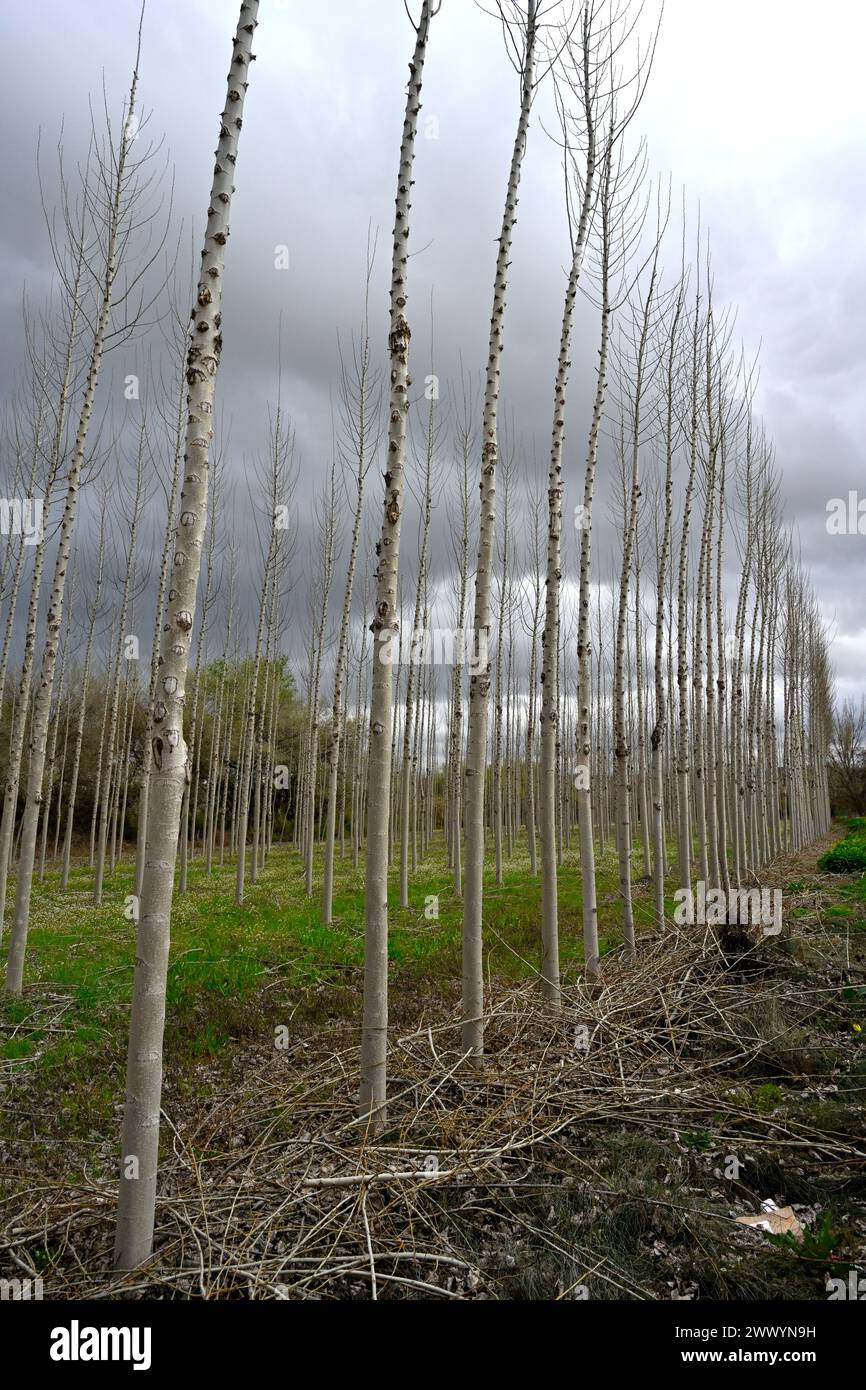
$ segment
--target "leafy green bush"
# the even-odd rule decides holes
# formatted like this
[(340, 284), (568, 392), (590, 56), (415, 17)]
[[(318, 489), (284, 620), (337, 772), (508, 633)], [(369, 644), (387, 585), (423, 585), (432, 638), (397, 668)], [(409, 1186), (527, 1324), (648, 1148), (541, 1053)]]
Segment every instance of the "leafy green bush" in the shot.
[(819, 868), (832, 873), (866, 873), (866, 831), (852, 831), (819, 860)]

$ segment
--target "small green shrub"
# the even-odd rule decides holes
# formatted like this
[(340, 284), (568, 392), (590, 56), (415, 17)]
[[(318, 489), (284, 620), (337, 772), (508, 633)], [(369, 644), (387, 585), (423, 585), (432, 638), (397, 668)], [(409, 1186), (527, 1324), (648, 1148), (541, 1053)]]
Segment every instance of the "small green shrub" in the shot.
[(764, 1114), (769, 1114), (779, 1105), (782, 1099), (782, 1092), (779, 1086), (772, 1083), (765, 1083), (756, 1088), (752, 1093), (752, 1103), (757, 1110)]
[(768, 1239), (779, 1248), (786, 1248), (799, 1259), (819, 1265), (828, 1264), (837, 1248), (845, 1242), (844, 1234), (834, 1227), (832, 1218), (829, 1212), (824, 1212), (819, 1225), (813, 1229), (805, 1228), (800, 1240), (789, 1232), (768, 1235)]
[(689, 1131), (682, 1134), (682, 1141), (685, 1146), (699, 1152), (706, 1151), (712, 1148), (714, 1141), (712, 1136), (706, 1130), (698, 1130), (696, 1131)]

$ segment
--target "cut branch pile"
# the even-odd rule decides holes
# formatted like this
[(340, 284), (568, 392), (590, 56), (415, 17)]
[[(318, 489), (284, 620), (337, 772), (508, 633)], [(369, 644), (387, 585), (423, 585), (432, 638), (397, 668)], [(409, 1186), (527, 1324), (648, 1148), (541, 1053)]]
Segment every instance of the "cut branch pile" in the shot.
[[(731, 1142), (809, 1156), (830, 1173), (866, 1163), (866, 1146), (743, 1108), (741, 1080), (786, 1039), (749, 1026), (756, 1015), (781, 1019), (783, 1032), (833, 1010), (833, 966), (813, 974), (811, 986), (773, 950), (726, 960), (714, 940), (647, 938), (639, 962), (606, 957), (603, 984), (564, 989), (562, 1013), (555, 1025), (533, 984), (501, 995), (485, 1021), (490, 1050), (481, 1068), (459, 1052), (460, 1014), (445, 1022), (396, 1039), (388, 1062), (394, 1081), (386, 1129), (370, 1143), (356, 1114), (357, 1047), (344, 1045), (344, 1032), (300, 1038), (289, 1049), (237, 1053), (235, 1085), (205, 1088), (209, 1098), (182, 1122), (164, 1113), (171, 1145), (162, 1162), (154, 1258), (131, 1274), (110, 1273), (115, 1190), (111, 1181), (31, 1186), (8, 1203), (0, 1260), (35, 1275), (34, 1251), (51, 1251), (45, 1297), (177, 1296), (198, 1298), (496, 1297), (497, 1263), (490, 1252), (514, 1226), (509, 1202), (552, 1190), (607, 1192), (587, 1146), (600, 1131), (629, 1130), (675, 1140), (708, 1119)], [(574, 1283), (592, 1274), (615, 1281), (621, 1296), (648, 1296), (607, 1263), (603, 1250), (594, 1271), (575, 1260)]]

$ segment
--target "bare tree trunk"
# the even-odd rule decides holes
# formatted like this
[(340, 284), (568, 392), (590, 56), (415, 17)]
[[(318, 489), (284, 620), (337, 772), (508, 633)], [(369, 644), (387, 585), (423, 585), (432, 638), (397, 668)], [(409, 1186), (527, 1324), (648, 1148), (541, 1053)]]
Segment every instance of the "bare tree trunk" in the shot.
[(185, 454), (186, 466), (177, 548), (173, 556), (169, 599), (161, 644), (160, 691), (154, 715), (155, 732), (148, 754), (153, 760), (148, 839), (138, 927), (121, 1156), (119, 1202), (114, 1261), (119, 1268), (133, 1268), (151, 1256), (156, 1195), (165, 997), (174, 873), (183, 793), (188, 777), (187, 752), (183, 737), (183, 699), (201, 556), (207, 525), (208, 451), (212, 436), (213, 400), (222, 342), (219, 327), (228, 218), (258, 0), (243, 0), (234, 42), (225, 108), (222, 117), (188, 360), (189, 408)]
[(541, 605), (541, 558), (539, 529), (540, 523), (540, 498), (533, 496), (530, 501), (531, 560), (531, 580), (533, 592), (532, 618), (527, 633), (530, 639), (526, 735), (525, 740), (526, 820), (530, 875), (537, 875), (536, 817), (535, 777), (534, 770), (535, 719), (537, 704), (537, 661), (538, 633)]
[[(197, 784), (200, 748), (200, 739), (198, 734), (199, 706), (202, 699), (201, 680), (204, 660), (205, 680), (207, 668), (205, 645), (209, 611), (212, 600), (213, 572), (213, 557), (216, 534), (216, 519), (219, 510), (218, 479), (216, 460), (211, 460), (210, 468), (211, 513), (207, 536), (206, 561), (206, 574), (194, 665), (192, 706), (187, 745), (188, 769), (193, 770), (193, 777), (187, 776), (182, 803), (179, 844), (180, 862), (177, 889), (178, 893), (186, 893), (188, 884), (188, 863), (190, 848), (189, 821), (190, 817), (192, 780)], [(192, 804), (193, 827), (195, 823), (195, 800)]]
[(484, 819), (490, 667), (489, 650), (492, 562), (496, 517), (496, 469), (498, 457), (497, 419), (506, 289), (521, 167), (525, 150), (533, 90), (537, 0), (528, 0), (523, 40), (521, 106), (511, 161), (498, 253), (490, 331), (483, 414), (479, 540), (475, 590), (474, 633), (479, 658), (469, 685), (469, 726), (465, 774), (466, 860), (463, 927), (462, 1049), (476, 1059), (483, 1055), (484, 1020), (482, 922), (484, 845)]
[(502, 693), (503, 665), (503, 645), (506, 610), (509, 606), (509, 509), (511, 469), (507, 461), (503, 460), (504, 487), (503, 492), (503, 515), (501, 561), (502, 566), (499, 594), (493, 742), (492, 792), (494, 831), (494, 857), (496, 882), (501, 885), (503, 881), (502, 848), (502, 728), (503, 716)]
[(675, 379), (675, 360), (679, 339), (679, 329), (685, 294), (685, 275), (680, 280), (667, 346), (667, 372), (665, 386), (665, 464), (663, 533), (658, 559), (656, 595), (654, 678), (655, 682), (655, 721), (650, 737), (651, 755), (653, 862), (654, 907), (656, 926), (660, 929), (664, 924), (665, 841), (664, 836), (663, 767), (663, 747), (668, 715), (663, 663), (666, 584), (672, 528)]
[(69, 790), (60, 883), (61, 892), (65, 892), (68, 887), (74, 819), (85, 721), (87, 710), (87, 700), (95, 626), (99, 610), (104, 578), (105, 514), (104, 508), (100, 513), (100, 532), (97, 556), (97, 567), (94, 593), (89, 613), (88, 633), (85, 651), (85, 657), (81, 680), (81, 695), (77, 720), (75, 742)]
[(635, 956), (635, 940), (631, 877), (631, 832), (629, 766), (631, 750), (625, 715), (625, 648), (629, 585), (637, 537), (639, 499), (641, 494), (639, 467), (643, 396), (646, 388), (647, 364), (647, 347), (653, 308), (658, 267), (659, 238), (656, 242), (651, 274), (639, 324), (633, 393), (631, 400), (631, 429), (632, 437), (630, 494), (623, 497), (627, 507), (624, 532), (615, 646), (614, 691), (614, 751), (616, 767), (618, 844), (620, 893), (623, 911), (623, 932), (627, 959)]
[[(331, 730), (327, 758), (328, 780), (326, 836), (324, 850), (322, 903), (322, 921), (329, 926), (333, 919), (333, 869), (335, 845), (337, 782), (341, 751), (345, 770), (346, 754), (342, 747), (344, 713), (343, 682), (347, 672), (349, 628), (363, 508), (364, 486), (369, 463), (370, 393), (376, 389), (375, 378), (371, 383), (368, 320), (368, 300), (372, 261), (368, 248), (365, 307), (360, 356), (355, 355), (353, 381), (343, 369), (342, 392), (346, 431), (354, 452), (356, 496), (339, 638), (335, 667)], [(345, 779), (344, 775), (343, 798), (345, 806)], [(340, 822), (345, 828), (345, 812)]]
[(372, 682), (369, 737), (365, 879), (365, 952), (362, 1037), (361, 1042), (359, 1112), (373, 1130), (379, 1129), (385, 1120), (388, 1005), (388, 869), (393, 711), (392, 642), (397, 627), (399, 555), (403, 500), (409, 380), (408, 359), (410, 332), (406, 317), (411, 179), (424, 64), (433, 0), (423, 0), (410, 72), (400, 152), (391, 273), (389, 346), (390, 380), (387, 466), (381, 538), (377, 546), (376, 596), (373, 623)]
[[(429, 402), (425, 446), (424, 482), (420, 500), (421, 516), (421, 530), (412, 633), (409, 646), (404, 711), (402, 761), (400, 776), (400, 907), (409, 908), (409, 838), (411, 803), (411, 753), (413, 734), (413, 720), (417, 718), (414, 701), (416, 672), (423, 653), (423, 632), (419, 629), (422, 613), (422, 594), (426, 573), (432, 498), (434, 456), (436, 451), (435, 396), (431, 394)], [(419, 634), (422, 642), (419, 649)]]
[(278, 402), (271, 436), (270, 449), (270, 475), (268, 479), (268, 505), (269, 521), (268, 544), (264, 562), (257, 625), (253, 653), (253, 662), (247, 695), (246, 720), (242, 737), (242, 750), (238, 800), (237, 859), (235, 903), (239, 905), (244, 902), (248, 820), (257, 712), (257, 699), (265, 621), (278, 541), (278, 512), (285, 475), (285, 464), (288, 442), (283, 432), (281, 407)]
[(54, 717), (51, 726), (51, 732), (45, 778), (45, 792), (42, 811), (39, 865), (39, 881), (44, 880), (48, 825), (52, 802), (58, 731), (65, 690), (65, 677), (71, 629), (71, 615), (74, 604), (75, 588), (75, 554), (73, 553), (70, 578), (70, 604), (66, 624), (66, 632), (61, 651), (57, 698)]
[(698, 356), (700, 309), (700, 297), (696, 293), (692, 339), (692, 367), (690, 401), (691, 407), (689, 469), (684, 501), (678, 569), (677, 650), (677, 675), (679, 699), (679, 728), (677, 770), (679, 793), (678, 856), (679, 885), (682, 890), (691, 892), (692, 835), (690, 821), (690, 717), (688, 646), (689, 629), (687, 603), (687, 585), (690, 525), (697, 471), (699, 397), (698, 392)]
[(644, 633), (642, 617), (640, 543), (639, 530), (635, 540), (635, 658), (637, 743), (638, 753), (637, 805), (640, 824), (644, 877), (649, 878), (651, 874), (651, 858), (648, 821), (647, 777), (645, 743), (644, 672)]
[[(555, 665), (560, 629), (561, 536), (562, 528), (562, 458), (565, 424), (565, 406), (570, 364), (569, 358), (575, 302), (590, 229), (590, 216), (595, 197), (596, 147), (594, 99), (590, 75), (590, 12), (585, 8), (583, 18), (582, 86), (581, 93), (586, 135), (586, 163), (577, 226), (572, 231), (573, 251), (562, 317), (558, 360), (554, 389), (553, 419), (548, 480), (548, 529), (545, 618), (542, 636), (540, 818), (542, 854), (542, 989), (547, 1000), (557, 1010), (560, 1004), (557, 865), (554, 842), (555, 830), (554, 793), (556, 748), (559, 736)], [(584, 504), (589, 503), (589, 516), (582, 517), (580, 590), (583, 612), (588, 612), (588, 573), (593, 482), (588, 463)], [(585, 907), (594, 913), (594, 866), (582, 860), (582, 889)], [(598, 389), (604, 399), (604, 364), (602, 360)], [(609, 185), (609, 164), (607, 160), (603, 198)], [(597, 393), (594, 423), (601, 418)], [(567, 125), (563, 119), (564, 138), (568, 149)], [(582, 652), (580, 636), (578, 640), (579, 661)], [(590, 793), (587, 776), (586, 797)]]
[[(146, 418), (142, 411), (136, 460), (135, 488), (132, 510), (129, 544), (118, 619), (118, 644), (109, 703), (108, 730), (108, 775), (109, 784), (115, 765), (115, 749), (122, 666), (125, 657), (126, 637), (125, 631), (135, 554), (135, 550), (142, 494), (143, 460), (145, 444)], [(94, 903), (99, 904), (102, 900), (102, 894), (109, 825), (109, 798), (106, 793), (101, 803), (94, 886)]]
[(308, 735), (308, 774), (306, 786), (306, 800), (305, 876), (307, 897), (312, 896), (315, 834), (315, 805), (319, 766), (319, 698), (322, 660), (324, 652), (326, 629), (336, 543), (336, 508), (335, 471), (336, 461), (333, 459), (320, 522), (320, 546), (323, 558), (321, 599), (311, 684)]
[(451, 784), (450, 823), (451, 862), (455, 897), (459, 900), (462, 896), (461, 773), (463, 750), (463, 672), (465, 648), (466, 603), (468, 587), (469, 535), (471, 512), (469, 481), (469, 461), (474, 442), (469, 403), (464, 385), (463, 412), (458, 425), (457, 434), (460, 456), (460, 471), (458, 475), (458, 505), (459, 527), (451, 525), (455, 535), (454, 548), (459, 572), (456, 609), (457, 625), (455, 635), (456, 650), (453, 670), (449, 751)]

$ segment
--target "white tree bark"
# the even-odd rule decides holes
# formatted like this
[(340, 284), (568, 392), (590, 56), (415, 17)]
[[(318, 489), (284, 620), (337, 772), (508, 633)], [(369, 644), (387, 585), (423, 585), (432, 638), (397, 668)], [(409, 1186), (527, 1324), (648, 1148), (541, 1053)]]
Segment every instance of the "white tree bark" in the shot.
[(658, 556), (656, 596), (654, 674), (655, 686), (655, 722), (650, 736), (651, 758), (653, 864), (653, 894), (656, 925), (660, 929), (664, 923), (664, 895), (665, 861), (663, 785), (663, 747), (668, 715), (668, 697), (665, 687), (663, 661), (666, 585), (672, 529), (675, 383), (675, 358), (679, 340), (679, 327), (684, 303), (685, 281), (684, 276), (680, 282), (667, 343), (667, 371), (665, 385), (665, 445), (664, 520), (661, 544)]
[(284, 474), (285, 444), (283, 432), (281, 406), (277, 406), (270, 447), (270, 475), (268, 479), (268, 545), (264, 559), (257, 624), (253, 653), (253, 662), (247, 697), (246, 721), (244, 727), (238, 801), (238, 836), (235, 899), (237, 906), (244, 902), (249, 805), (257, 711), (257, 700), (266, 612), (279, 535), (277, 509), (281, 500), (281, 482)]
[[(142, 495), (143, 458), (145, 445), (146, 419), (142, 412), (136, 461), (135, 485), (127, 560), (122, 589), (118, 623), (118, 642), (109, 705), (108, 728), (108, 769), (107, 782), (110, 786), (115, 759), (115, 743), (117, 730), (118, 710), (126, 633), (126, 624)], [(108, 843), (110, 800), (107, 793), (101, 802), (94, 885), (94, 904), (101, 904), (106, 855)]]
[[(599, 952), (595, 854), (592, 824), (591, 735), (591, 655), (589, 631), (592, 548), (592, 517), (595, 477), (607, 384), (607, 367), (612, 309), (609, 282), (613, 176), (613, 148), (610, 136), (606, 142), (601, 199), (602, 238), (601, 255), (601, 323), (598, 367), (585, 470), (583, 499), (581, 512), (577, 652), (578, 723), (576, 774), (585, 976), (593, 983), (599, 974)], [(601, 671), (601, 651), (599, 647), (598, 662)]]
[(496, 476), (498, 456), (497, 418), (509, 258), (517, 209), (517, 193), (525, 150), (534, 83), (537, 0), (528, 0), (523, 48), (520, 114), (512, 155), (498, 251), (490, 329), (483, 412), (479, 541), (475, 589), (474, 636), (484, 660), (479, 660), (469, 682), (469, 723), (465, 773), (466, 781), (465, 811), (466, 839), (463, 932), (462, 1049), (476, 1059), (483, 1055), (484, 1020), (482, 919), (484, 847), (484, 815), (490, 675), (489, 643), (491, 623), (491, 587), (493, 548), (496, 524)]
[(509, 460), (503, 460), (504, 483), (501, 558), (501, 577), (499, 582), (495, 693), (492, 760), (492, 812), (494, 832), (494, 860), (496, 883), (503, 885), (502, 830), (502, 753), (503, 697), (502, 692), (505, 620), (506, 611), (511, 605), (509, 586), (509, 552), (510, 530), (509, 508), (512, 466)]
[(71, 860), (71, 849), (76, 801), (85, 723), (95, 627), (99, 611), (104, 578), (105, 512), (103, 508), (100, 513), (100, 530), (94, 592), (89, 609), (88, 632), (85, 650), (85, 658), (81, 678), (81, 692), (78, 711), (67, 807), (60, 884), (61, 892), (65, 892), (68, 886)]
[(623, 555), (620, 575), (615, 647), (614, 684), (614, 751), (616, 771), (616, 799), (620, 892), (623, 914), (623, 932), (627, 958), (635, 956), (635, 938), (631, 872), (631, 793), (630, 776), (631, 742), (625, 712), (626, 673), (625, 666), (626, 632), (629, 587), (637, 540), (639, 499), (641, 495), (639, 460), (640, 456), (643, 400), (649, 372), (647, 354), (657, 278), (659, 245), (657, 241), (647, 290), (640, 317), (631, 408), (631, 455), (630, 488), (624, 487), (624, 507)]
[(456, 650), (452, 678), (451, 713), (449, 739), (450, 782), (449, 825), (451, 863), (455, 897), (459, 900), (462, 895), (462, 843), (461, 828), (463, 732), (463, 664), (465, 641), (465, 624), (468, 583), (469, 539), (470, 520), (469, 461), (473, 443), (473, 433), (466, 392), (464, 387), (463, 412), (457, 428), (457, 438), (460, 456), (458, 479), (458, 507), (459, 527), (451, 523), (454, 536), (454, 555), (458, 570), (456, 608)]
[(174, 874), (182, 800), (189, 770), (183, 732), (184, 691), (201, 556), (207, 525), (208, 485), (208, 453), (213, 433), (213, 402), (222, 342), (219, 326), (228, 221), (258, 0), (243, 0), (234, 41), (225, 108), (222, 117), (188, 357), (188, 417), (180, 517), (161, 646), (160, 677), (152, 743), (148, 755), (153, 759), (148, 836), (137, 940), (121, 1155), (119, 1202), (114, 1261), (119, 1268), (133, 1268), (148, 1258), (152, 1250), (157, 1176), (165, 998)]
[(412, 630), (408, 656), (403, 731), (402, 764), (400, 774), (400, 903), (403, 908), (409, 908), (409, 837), (412, 787), (411, 783), (413, 724), (417, 719), (415, 704), (415, 682), (423, 647), (424, 634), (420, 626), (422, 614), (422, 594), (426, 576), (430, 523), (433, 501), (432, 494), (434, 457), (436, 449), (435, 400), (432, 394), (429, 402), (425, 445), (423, 489), (420, 501), (421, 513), (421, 533)]
[(679, 699), (679, 723), (677, 753), (677, 768), (679, 817), (678, 832), (678, 871), (680, 888), (686, 891), (691, 889), (692, 839), (690, 808), (690, 707), (689, 692), (687, 579), (688, 573), (690, 525), (697, 471), (699, 405), (698, 384), (698, 354), (700, 311), (700, 296), (696, 292), (692, 338), (692, 366), (690, 400), (689, 470), (684, 500), (678, 566), (677, 633), (677, 675)]
[(182, 374), (178, 392), (171, 482), (167, 497), (166, 523), (162, 547), (155, 605), (146, 721), (143, 747), (144, 753), (139, 795), (134, 893), (140, 897), (144, 871), (151, 771), (152, 764), (149, 753), (153, 730), (153, 714), (159, 669), (160, 636), (163, 619), (170, 550), (173, 537), (173, 524), (181, 473), (184, 423), (184, 385)]
[[(590, 88), (589, 13), (585, 10), (583, 25), (583, 102), (587, 144), (586, 161), (577, 226), (573, 233), (573, 252), (562, 317), (558, 360), (554, 389), (553, 419), (548, 480), (548, 531), (545, 618), (541, 647), (542, 651), (540, 730), (541, 734), (540, 821), (542, 856), (542, 951), (541, 976), (543, 993), (550, 1004), (558, 1009), (560, 1001), (558, 922), (558, 893), (554, 803), (556, 750), (558, 738), (558, 696), (555, 667), (560, 625), (561, 540), (562, 525), (562, 458), (565, 424), (565, 401), (571, 363), (569, 357), (575, 304), (590, 228), (590, 216), (595, 196), (596, 144), (593, 98)], [(592, 493), (591, 476), (584, 495), (589, 502), (589, 516), (584, 515), (581, 537), (581, 593), (588, 615), (588, 574)], [(594, 898), (594, 869), (589, 887), (582, 863), (582, 892)], [(584, 535), (586, 542), (586, 566), (584, 562)]]
[[(327, 758), (328, 782), (322, 894), (322, 921), (329, 926), (333, 919), (333, 880), (338, 772), (342, 755), (345, 768), (343, 683), (348, 674), (348, 651), (349, 629), (363, 509), (365, 478), (369, 466), (370, 398), (371, 385), (368, 318), (366, 299), (360, 354), (356, 355), (354, 380), (350, 381), (345, 367), (343, 373), (342, 392), (346, 431), (354, 448), (355, 505), (334, 678), (331, 729)], [(367, 291), (373, 263), (368, 254)], [(341, 823), (345, 827), (345, 814)]]
[(319, 548), (322, 553), (322, 574), (318, 622), (313, 644), (313, 656), (309, 702), (309, 717), (307, 739), (307, 775), (305, 793), (305, 832), (304, 847), (306, 895), (313, 896), (313, 882), (314, 852), (316, 833), (315, 817), (316, 793), (319, 771), (319, 700), (322, 662), (325, 646), (327, 621), (336, 545), (336, 460), (332, 459), (329, 480), (326, 485), (319, 517)]
[(359, 1104), (360, 1117), (375, 1131), (385, 1120), (388, 1001), (388, 876), (393, 717), (392, 643), (398, 628), (398, 581), (409, 385), (408, 362), (410, 331), (406, 316), (411, 182), (423, 71), (434, 0), (423, 0), (410, 72), (399, 160), (391, 274), (389, 347), (390, 375), (388, 439), (383, 523), (377, 550), (376, 596), (373, 623), (372, 681), (369, 738), (365, 880), (365, 956)]

